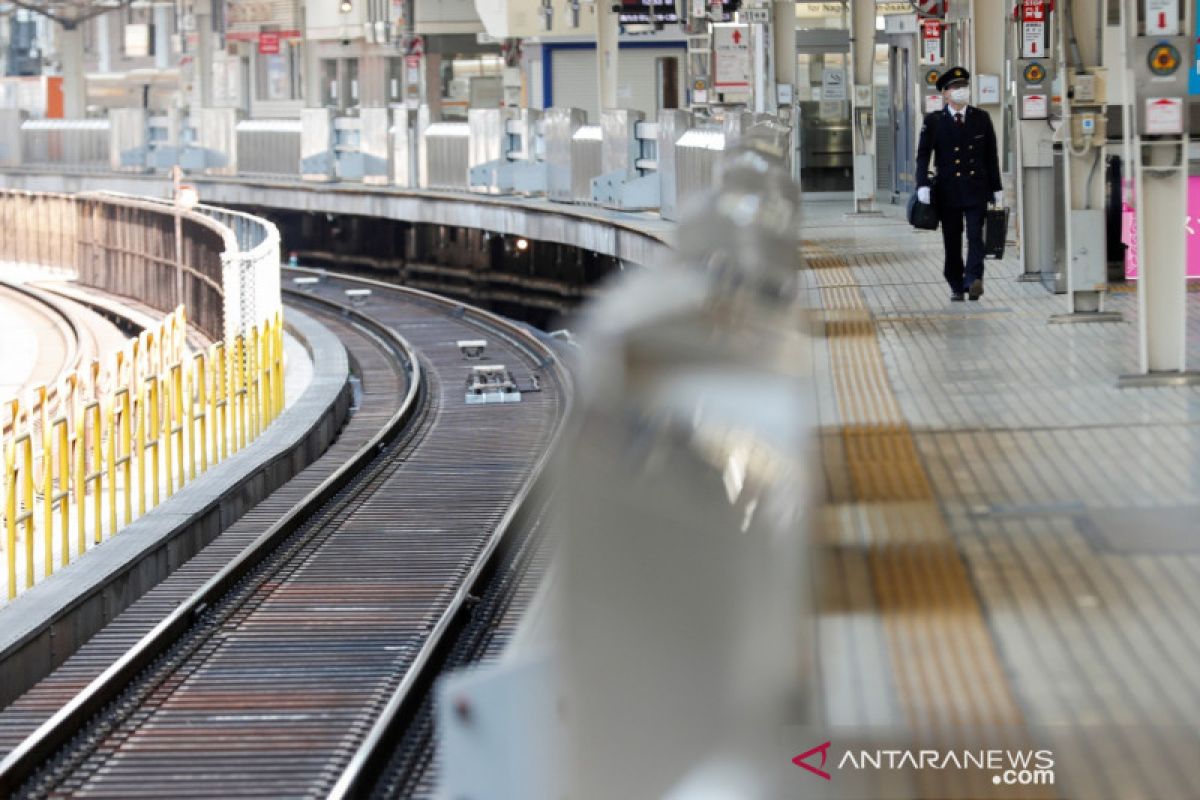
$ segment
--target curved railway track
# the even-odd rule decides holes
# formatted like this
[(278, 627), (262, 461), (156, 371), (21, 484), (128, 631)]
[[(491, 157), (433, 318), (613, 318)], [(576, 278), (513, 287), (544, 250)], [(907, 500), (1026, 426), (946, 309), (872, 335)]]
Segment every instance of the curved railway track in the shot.
[[(123, 344), (124, 338), (115, 326), (78, 304), (31, 287), (0, 281), (0, 316), (11, 329), (5, 329), (4, 344), (13, 351), (5, 362), (5, 373), (0, 379), (0, 403), (12, 398), (21, 397), (40, 385), (48, 388), (49, 416), (53, 417), (58, 407), (57, 390), (63, 378)], [(6, 404), (0, 411), (0, 431), (11, 433), (10, 411)]]
[[(333, 449), (126, 612), (42, 684), (0, 714), (0, 745), (16, 745), (0, 766), (0, 794), (61, 797), (323, 796), (346, 784), (347, 766), (357, 782), (377, 777), (367, 766), (388, 762), (397, 726), (411, 723), (431, 681), (470, 624), (484, 588), (512, 572), (514, 554), (525, 552), (529, 492), (570, 405), (570, 386), (548, 348), (529, 332), (500, 318), (416, 291), (381, 285), (359, 310), (336, 304), (362, 283), (327, 275), (309, 294), (290, 298), (339, 333), (361, 375), (363, 390), (358, 411)], [(525, 393), (520, 403), (466, 405), (463, 384), (470, 367), (455, 342), (487, 338), (487, 358), (510, 368), (527, 389), (536, 374), (540, 391)]]

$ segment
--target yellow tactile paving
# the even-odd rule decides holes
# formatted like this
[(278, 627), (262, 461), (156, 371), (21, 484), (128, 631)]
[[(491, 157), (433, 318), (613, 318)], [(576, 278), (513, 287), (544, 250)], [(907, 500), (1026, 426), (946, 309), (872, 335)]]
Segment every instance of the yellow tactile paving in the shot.
[[(843, 545), (856, 538), (866, 551), (875, 603), (886, 637), (897, 694), (911, 735), (931, 741), (947, 741), (964, 731), (1020, 730), (1023, 720), (962, 557), (937, 505), (935, 494), (889, 381), (874, 322), (846, 260), (808, 242), (808, 264), (816, 276), (826, 320), (825, 329), (840, 416), (842, 448), (832, 469), (847, 472), (853, 506), (835, 505), (827, 519), (833, 528), (825, 535)], [(955, 796), (971, 791), (964, 774), (918, 774), (921, 794)], [(1023, 796), (1018, 789), (1006, 796)]]

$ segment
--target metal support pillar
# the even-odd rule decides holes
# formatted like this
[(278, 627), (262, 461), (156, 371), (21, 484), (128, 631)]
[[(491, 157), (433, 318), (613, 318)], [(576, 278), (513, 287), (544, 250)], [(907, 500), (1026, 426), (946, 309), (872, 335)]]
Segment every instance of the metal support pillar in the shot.
[(1200, 385), (1200, 373), (1187, 370), (1187, 226), (1184, 221), (1188, 199), (1188, 66), (1195, 39), (1194, 3), (1183, 4), (1157, 7), (1158, 15), (1147, 9), (1140, 23), (1134, 5), (1127, 8), (1126, 62), (1133, 75), (1134, 156), (1133, 160), (1137, 234), (1140, 374), (1121, 377), (1120, 386)]
[(96, 20), (96, 47), (98, 63), (98, 72), (107, 73), (112, 71), (112, 63), (111, 59), (112, 45), (111, 19), (113, 15), (109, 13), (99, 14)]
[(59, 31), (59, 46), (63, 84), (64, 116), (69, 119), (80, 119), (86, 115), (86, 81), (84, 73), (84, 49), (83, 30), (78, 24), (62, 25)]
[(197, 35), (197, 44), (194, 63), (195, 67), (195, 102), (201, 108), (208, 108), (212, 106), (212, 74), (213, 68), (212, 21), (212, 0), (196, 0), (193, 5)]
[(795, 117), (796, 43), (796, 12), (795, 3), (788, 0), (776, 0), (772, 5), (773, 62), (778, 116), (784, 123), (792, 124)]
[(612, 3), (601, 1), (595, 4), (597, 19), (597, 36), (596, 45), (599, 97), (599, 108), (600, 112), (618, 108), (617, 89), (619, 78), (619, 55), (618, 50), (619, 28), (618, 16), (612, 9)]
[(158, 3), (153, 6), (154, 29), (155, 67), (159, 70), (167, 70), (170, 65), (170, 33), (171, 29), (170, 18), (173, 5), (164, 3)]
[(854, 214), (879, 214), (876, 206), (876, 127), (873, 78), (875, 41), (876, 0), (857, 0), (851, 4), (851, 55), (853, 66), (852, 120), (854, 191)]
[(1108, 322), (1121, 320), (1120, 313), (1103, 311), (1103, 298), (1107, 290), (1107, 257), (1105, 245), (1104, 153), (1105, 141), (1103, 74), (1096, 73), (1102, 62), (1102, 7), (1091, 0), (1065, 0), (1060, 3), (1060, 23), (1058, 27), (1058, 64), (1066, 90), (1063, 97), (1063, 121), (1059, 133), (1062, 145), (1065, 245), (1059, 269), (1065, 271), (1067, 281), (1068, 313), (1052, 317), (1053, 322)]

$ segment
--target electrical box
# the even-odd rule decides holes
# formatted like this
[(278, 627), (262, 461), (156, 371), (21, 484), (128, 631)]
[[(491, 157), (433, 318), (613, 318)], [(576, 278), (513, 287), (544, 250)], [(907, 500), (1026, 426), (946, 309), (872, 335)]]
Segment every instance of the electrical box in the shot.
[(1071, 268), (1076, 291), (1105, 291), (1107, 287), (1107, 276), (1106, 233), (1104, 211), (1100, 209), (1070, 210), (1071, 235), (1072, 239)]
[(876, 179), (874, 157), (868, 154), (854, 155), (854, 191), (856, 199), (868, 199), (874, 197), (876, 192)]
[(1071, 101), (1073, 105), (1089, 105), (1102, 106), (1107, 104), (1107, 71), (1103, 68), (1090, 68), (1087, 72), (1071, 75), (1070, 82)]

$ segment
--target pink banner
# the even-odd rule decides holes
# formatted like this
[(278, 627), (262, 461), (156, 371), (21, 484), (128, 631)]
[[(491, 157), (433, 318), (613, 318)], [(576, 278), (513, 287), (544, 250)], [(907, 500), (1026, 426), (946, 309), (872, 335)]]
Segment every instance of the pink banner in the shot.
[[(1188, 278), (1200, 278), (1200, 176), (1188, 178), (1188, 203), (1186, 223), (1188, 231)], [(1138, 278), (1136, 218), (1132, 203), (1132, 188), (1127, 182), (1123, 194), (1123, 199), (1121, 240), (1129, 247), (1126, 251), (1125, 271), (1127, 280), (1134, 280)]]

